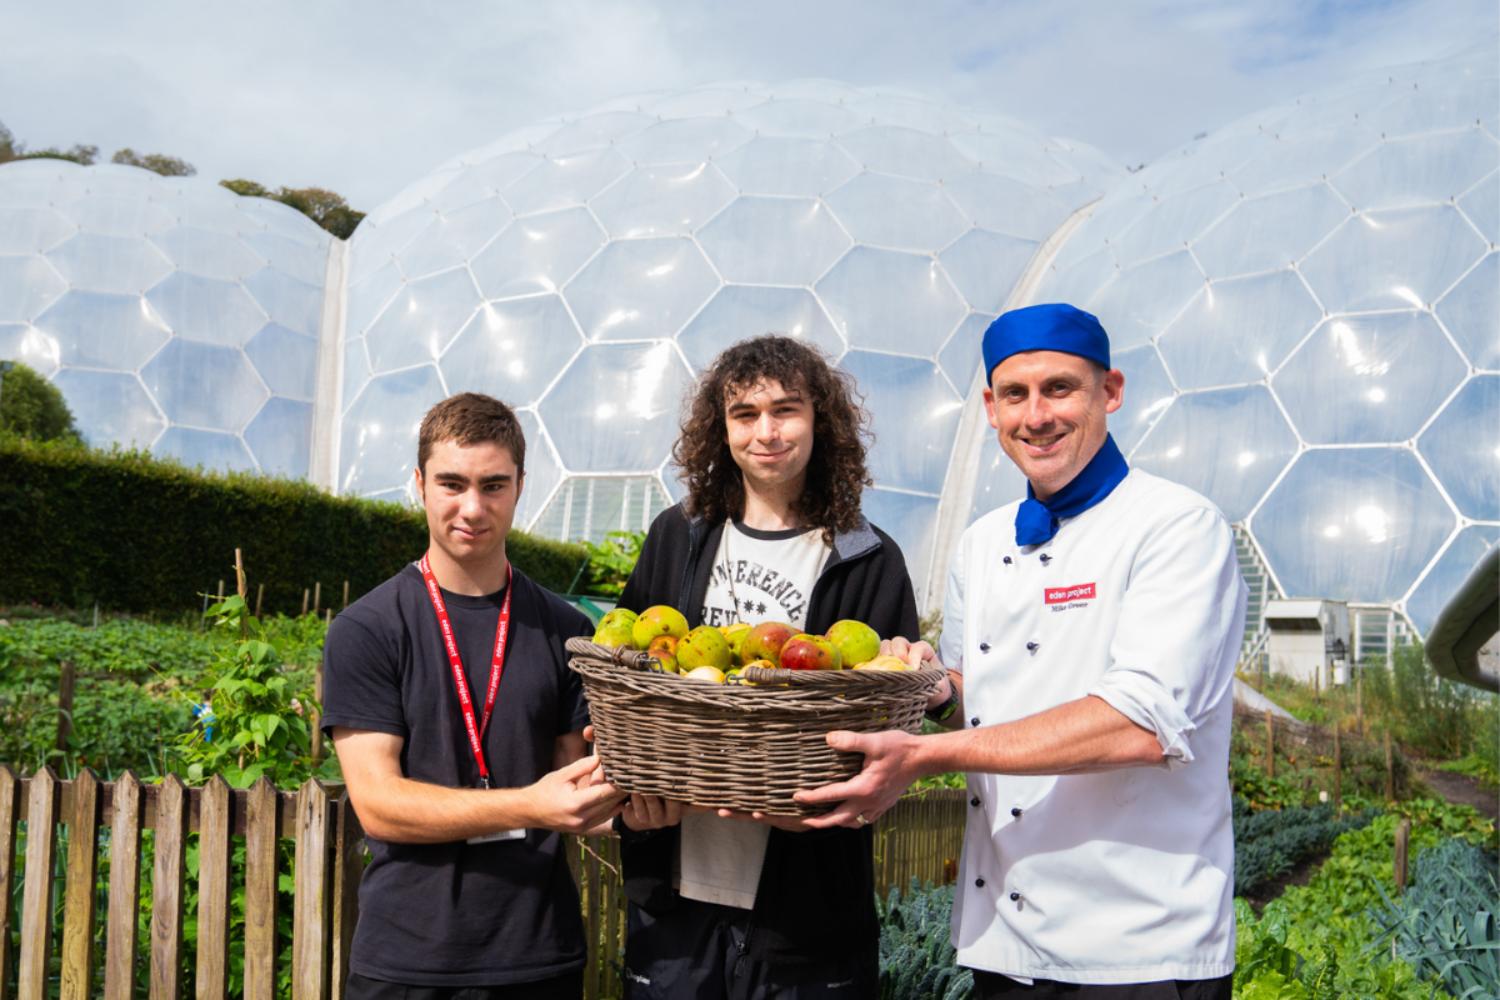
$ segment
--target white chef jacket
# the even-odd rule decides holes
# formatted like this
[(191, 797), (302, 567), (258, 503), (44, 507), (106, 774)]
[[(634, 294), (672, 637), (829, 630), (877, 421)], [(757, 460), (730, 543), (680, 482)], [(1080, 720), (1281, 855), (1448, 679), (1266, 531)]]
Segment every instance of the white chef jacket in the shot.
[(940, 655), (943, 663), (964, 673), (964, 707), (970, 727), (1013, 721), (1092, 693), (1158, 736), (1166, 762), (1092, 774), (1049, 776), (968, 775), (969, 808), (951, 932), (961, 965), (1015, 976), (1094, 984), (1218, 978), (1234, 970), (1233, 853), (1228, 767), (1234, 666), (1243, 630), (1247, 591), (1238, 569), (1232, 530), (1211, 502), (1181, 486), (1133, 469), (1104, 501), (1062, 524), (1054, 539), (1036, 546), (1015, 545), (1015, 503), (987, 514), (965, 531), (950, 570)]

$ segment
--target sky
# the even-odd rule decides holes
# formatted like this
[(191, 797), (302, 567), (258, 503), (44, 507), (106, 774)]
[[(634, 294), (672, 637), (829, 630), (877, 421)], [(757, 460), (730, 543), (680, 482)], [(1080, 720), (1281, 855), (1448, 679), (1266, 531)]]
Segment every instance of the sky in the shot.
[(367, 212), (449, 158), (547, 117), (581, 112), (618, 96), (729, 80), (782, 81), (813, 76), (921, 91), (947, 103), (1010, 115), (1047, 133), (1090, 143), (1127, 166), (1144, 163), (1240, 117), (1373, 69), (1444, 55), (1500, 31), (1496, 0), (1260, 0), (759, 0), (755, 2), (644, 0), (416, 4), (383, 0), (270, 0), (234, 5), (201, 0), (37, 2), (0, 2), (0, 119), (28, 148), (97, 144), (103, 160), (120, 147), (183, 157), (209, 178), (246, 177), (268, 185), (330, 187)]

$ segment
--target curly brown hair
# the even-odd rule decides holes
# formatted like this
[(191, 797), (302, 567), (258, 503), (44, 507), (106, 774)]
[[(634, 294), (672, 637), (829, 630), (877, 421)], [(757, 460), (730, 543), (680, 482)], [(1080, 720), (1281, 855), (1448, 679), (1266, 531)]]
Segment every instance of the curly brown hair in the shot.
[(864, 487), (872, 483), (866, 465), (866, 451), (870, 436), (868, 420), (851, 375), (833, 366), (817, 348), (783, 335), (769, 334), (739, 342), (721, 353), (699, 378), (694, 395), (685, 410), (672, 455), (688, 493), (684, 505), (689, 514), (715, 523), (743, 515), (745, 497), (742, 473), (733, 460), (728, 444), (725, 408), (732, 397), (766, 379), (805, 393), (814, 410), (813, 448), (802, 493), (793, 509), (802, 525), (821, 528), (830, 542), (835, 533), (855, 529), (861, 521), (860, 498)]

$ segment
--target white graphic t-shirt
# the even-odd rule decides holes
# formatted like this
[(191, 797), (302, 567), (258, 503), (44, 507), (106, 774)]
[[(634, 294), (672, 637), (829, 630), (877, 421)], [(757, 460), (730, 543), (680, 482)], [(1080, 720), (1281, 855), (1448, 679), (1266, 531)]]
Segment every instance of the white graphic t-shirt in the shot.
[[(801, 631), (805, 626), (808, 598), (831, 549), (820, 529), (761, 530), (730, 522), (723, 531), (702, 610), (703, 623), (713, 625), (782, 621)], [(762, 824), (722, 818), (709, 813), (689, 813), (683, 816), (678, 863), (678, 889), (683, 897), (746, 909), (753, 908), (770, 829)]]

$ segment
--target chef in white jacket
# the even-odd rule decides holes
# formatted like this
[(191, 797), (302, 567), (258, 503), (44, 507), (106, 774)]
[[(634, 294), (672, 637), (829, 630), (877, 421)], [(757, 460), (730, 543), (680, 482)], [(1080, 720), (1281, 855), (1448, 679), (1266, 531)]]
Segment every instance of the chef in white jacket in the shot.
[[(1096, 317), (1068, 305), (1038, 305), (1002, 314), (984, 334), (985, 410), (1004, 450), (1029, 480), (1027, 498), (984, 515), (964, 533), (950, 569), (939, 658), (949, 668), (947, 699), (928, 713), (956, 731), (931, 735), (830, 733), (832, 747), (865, 754), (864, 770), (852, 780), (799, 794), (800, 800), (834, 807), (809, 826), (860, 825), (876, 820), (917, 777), (956, 770), (968, 772), (967, 826), (951, 929), (959, 963), (975, 970), (976, 997), (1229, 998), (1234, 959), (1233, 852), (1228, 765), (1233, 673), (1247, 601), (1230, 527), (1211, 502), (1184, 487), (1129, 467), (1107, 431), (1107, 418), (1123, 401), (1124, 376), (1110, 367), (1108, 337)], [(930, 646), (897, 641), (892, 651), (916, 661), (939, 656)]]

